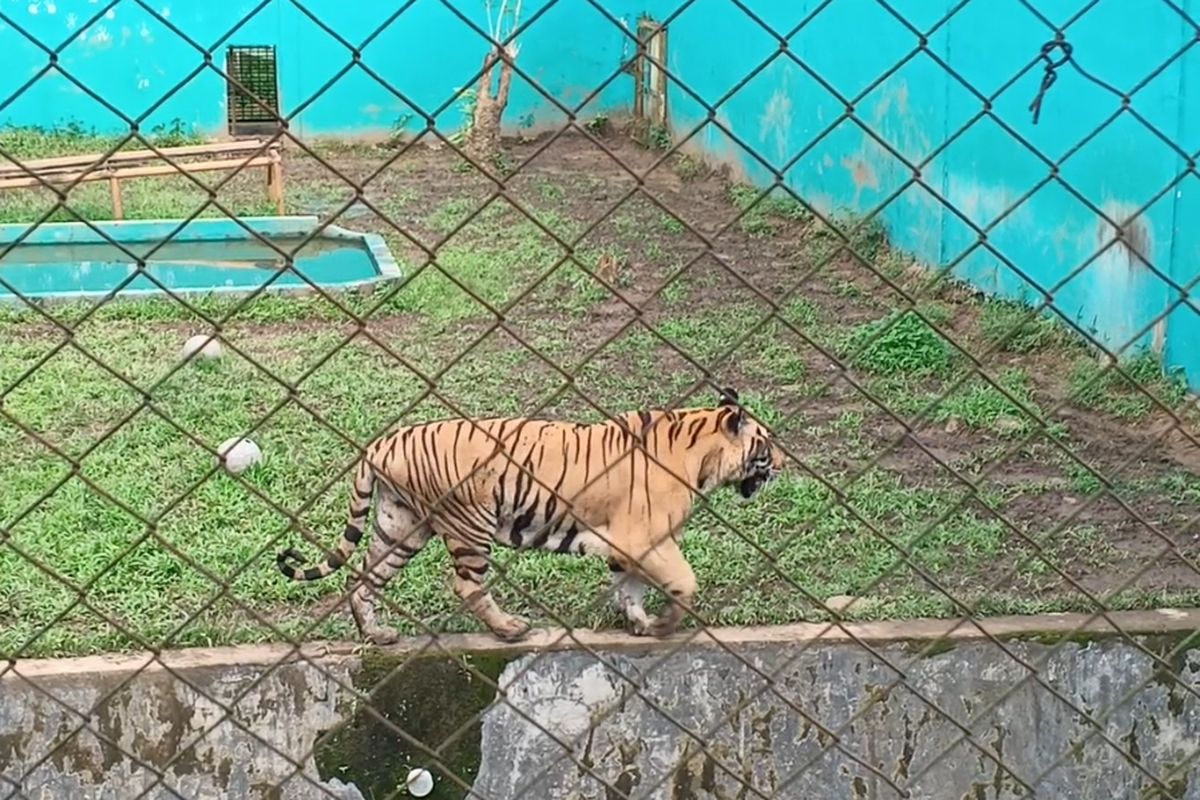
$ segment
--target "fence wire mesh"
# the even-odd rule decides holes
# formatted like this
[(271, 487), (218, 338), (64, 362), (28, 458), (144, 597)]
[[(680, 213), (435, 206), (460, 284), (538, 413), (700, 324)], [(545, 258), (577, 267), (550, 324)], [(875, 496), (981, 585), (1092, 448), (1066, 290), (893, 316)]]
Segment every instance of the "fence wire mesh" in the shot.
[[(997, 50), (985, 86), (978, 63), (950, 54), (947, 30), (971, 31), (982, 3), (942, 3), (936, 14), (901, 3), (669, 3), (644, 19), (598, 0), (517, 3), (502, 26), (495, 5), (409, 0), (351, 37), (345, 11), (313, 0), (265, 0), (201, 32), (165, 6), (119, 0), (82, 4), (58, 39), (39, 27), (55, 4), (0, 9), (0, 37), (41, 60), (0, 105), (10, 115), (51, 79), (120, 135), (12, 126), (0, 132), (0, 212), (11, 224), (0, 240), (2, 461), (0, 611), (4, 692), (44, 711), (0, 736), (4, 797), (92, 796), (64, 775), (122, 775), (111, 797), (211, 797), (217, 772), (229, 797), (422, 797), (423, 768), (437, 797), (1075, 797), (1080, 774), (1117, 796), (1194, 797), (1196, 671), (1187, 624), (1152, 640), (1134, 612), (1196, 604), (1196, 416), (1181, 376), (1195, 278), (1150, 233), (1197, 176), (1183, 126), (1159, 104), (1161, 76), (1183, 73), (1200, 30), (1183, 5), (1155, 0), (1177, 38), (1156, 41), (1135, 79), (1114, 84), (1078, 44), (1117, 3), (1093, 0), (1064, 15), (1023, 0), (1004, 9), (1038, 30), (1035, 48)], [(451, 536), (419, 553), (380, 515), (341, 574), (300, 587), (282, 579), (273, 561), (282, 549), (333, 559), (355, 468), (374, 439), (402, 424), (461, 417), (457, 436), (507, 444), (482, 418), (502, 414), (615, 424), (639, 409), (712, 407), (725, 386), (786, 455), (786, 468), (746, 506), (719, 492), (701, 495), (681, 543), (700, 585), (694, 599), (644, 571), (640, 579), (688, 608), (680, 630), (640, 651), (607, 630), (623, 627), (604, 559), (496, 550), (488, 568), (465, 567), (480, 545)], [(79, 55), (128, 14), (187, 66), (172, 87), (141, 92), (135, 114)], [(264, 137), (210, 180), (176, 149), (197, 145), (186, 127), (150, 124), (213, 79)], [(525, 539), (569, 546), (551, 508), (571, 509), (629, 459), (696, 486), (673, 452), (659, 452), (644, 420), (622, 454), (570, 496), (531, 460), (507, 460), (508, 491), (534, 494), (547, 510)], [(434, 80), (371, 63), (418, 14), (436, 14), (448, 43), (482, 66), (454, 76), (461, 89), (430, 100)], [(351, 81), (388, 95), (397, 134), (379, 145), (307, 135), (304, 120)], [(325, 49), (313, 91), (243, 85), (224, 56), (237, 45), (255, 54), (255, 78), (287, 75), (299, 47), (245, 38), (268, 15), (287, 14)], [(1077, 188), (1078, 162), (1105, 163), (1121, 126), (1134, 126), (1170, 167), (1168, 179), (1114, 206), (1119, 182)], [(481, 572), (501, 607), (535, 619), (522, 655), (463, 655), (481, 600), (461, 584)], [(564, 30), (562, 14), (618, 47), (593, 85), (565, 89), (541, 49)], [(754, 30), (760, 53), (706, 52), (703, 59), (748, 65), (726, 87), (685, 58), (686, 31), (730, 24)], [(179, 657), (180, 647), (268, 642), (252, 669), (222, 684)], [(400, 264), (401, 277), (357, 286), (345, 228), (373, 234)], [(312, 225), (265, 228), (257, 162), (281, 145), (284, 159), (268, 179)], [(138, 652), (87, 685), (52, 680), (41, 657)], [(372, 597), (400, 645), (349, 651), (337, 642), (362, 640), (349, 611), (353, 592)], [(265, 724), (273, 684), (291, 679), (320, 735)], [(477, 471), (449, 478), (410, 530), (443, 534)], [(986, 148), (1003, 138), (1033, 178), (1020, 189), (962, 191), (953, 181), (1017, 168)], [(915, 106), (891, 117), (920, 76), (950, 97), (936, 140)], [(480, 144), (498, 69), (517, 94), (495, 153)], [(1127, 654), (1116, 670), (1094, 675), (1079, 665), (1081, 640), (1100, 631)], [(1012, 614), (1072, 611), (1047, 643), (1013, 639)], [(129, 710), (146, 681), (167, 682), (182, 723)], [(890, 25), (898, 52), (862, 53), (847, 19)], [(804, 622), (803, 635), (772, 652), (740, 626)], [(1082, 102), (1092, 126), (1081, 139), (1035, 135)], [(225, 468), (229, 438), (258, 441), (266, 458), (243, 473)], [(849, 174), (852, 215), (813, 187), (825, 170)], [(1034, 264), (1015, 219), (1058, 236)], [(787, 96), (802, 82), (840, 113), (811, 115)], [(109, 224), (113, 201), (149, 225), (145, 241)], [(637, 571), (630, 540), (595, 531), (619, 562)], [(906, 240), (938, 237), (936, 264), (904, 255)], [(194, 291), (216, 276), (251, 276), (232, 293)], [(131, 149), (160, 171), (116, 174)], [(1070, 213), (1029, 223), (1049, 193)], [(226, 220), (215, 245), (194, 233), (204, 219)], [(369, 571), (398, 562), (407, 566), (383, 589)], [(962, 640), (988, 654), (990, 667), (948, 647)], [(818, 41), (832, 24), (842, 40), (831, 59)], [(45, 299), (63, 287), (86, 290), (74, 299)], [(911, 218), (939, 226), (913, 234)], [(1126, 311), (1153, 294), (1151, 311)]]

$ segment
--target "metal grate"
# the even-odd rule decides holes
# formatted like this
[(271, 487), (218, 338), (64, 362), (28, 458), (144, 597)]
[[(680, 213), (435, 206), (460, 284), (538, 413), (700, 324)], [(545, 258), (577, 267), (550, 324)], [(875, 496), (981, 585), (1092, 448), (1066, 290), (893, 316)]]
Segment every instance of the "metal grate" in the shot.
[[(1105, 82), (1116, 48), (1152, 29), (1117, 18), (1100, 38), (1098, 16), (1123, 12), (1123, 3), (1008, 3), (1025, 32), (978, 23), (982, 3), (855, 2), (903, 43), (892, 53), (825, 11), (851, 3), (678, 3), (634, 32), (598, 0), (547, 0), (502, 42), (479, 28), (463, 2), (439, 4), (478, 37), (479, 53), (504, 52), (522, 89), (563, 114), (560, 129), (514, 145), (501, 164), (474, 158), (436, 121), (470, 90), (417, 105), (367, 46), (416, 4), (410, 0), (351, 42), (305, 0), (286, 3), (338, 45), (329, 80), (280, 116), (274, 47), (227, 47), (226, 72), (189, 27), (141, 0), (136, 5), (227, 81), (230, 132), (268, 131), (313, 195), (333, 202), (306, 236), (267, 240), (244, 221), (256, 213), (233, 176), (209, 187), (173, 160), (144, 126), (87, 85), (83, 62), (45, 46), (45, 68), (128, 125), (98, 164), (125, 147), (153, 149), (195, 201), (151, 253), (134, 253), (90, 220), (81, 181), (13, 135), (0, 140), (0, 157), (40, 183), (21, 238), (64, 214), (140, 265), (95, 303), (43, 304), (0, 275), (13, 306), (0, 319), (0, 527), (0, 799), (82, 795), (62, 774), (101, 775), (107, 797), (225, 797), (209, 781), (232, 773), (251, 797), (348, 797), (330, 776), (377, 796), (402, 796), (409, 763), (376, 770), (384, 741), (433, 773), (439, 797), (872, 797), (1200, 797), (1200, 534), (1200, 420), (1194, 402), (1152, 362), (1124, 357), (1169, 317), (1200, 313), (1193, 297), (1200, 274), (1153, 247), (1149, 217), (1166, 217), (1170, 237), (1194, 247), (1159, 199), (1190, 197), (1200, 146), (1178, 107), (1200, 26), (1176, 0), (1137, 5), (1166, 31), (1118, 87)], [(472, 596), (434, 595), (446, 571), (407, 574), (380, 592), (379, 605), (413, 638), (384, 654), (324, 640), (352, 632), (340, 577), (306, 589), (278, 590), (271, 555), (287, 544), (327, 553), (365, 442), (401, 421), (490, 413), (506, 405), (533, 416), (562, 408), (606, 420), (648, 397), (667, 409), (705, 402), (730, 372), (764, 387), (754, 404), (788, 452), (788, 490), (749, 512), (706, 498), (699, 564), (700, 600), (675, 638), (643, 648), (591, 629), (620, 625), (603, 563), (583, 577), (497, 558), (488, 587), (538, 615), (540, 633), (519, 660), (460, 659)], [(143, 265), (194, 218), (220, 212), (279, 257), (270, 278), (248, 295), (196, 303)], [(350, 153), (314, 147), (290, 123), (347, 74), (368, 75), (423, 122), (402, 145)], [(539, 20), (553, 7), (594, 12), (633, 56), (568, 105), (544, 87), (514, 39), (562, 34)], [(349, 217), (409, 252), (406, 277), (361, 295), (333, 292), (296, 268), (297, 253)], [(1162, 280), (1155, 306), (1103, 341), (1064, 288), (1100, 269), (1121, 303), (1127, 274)], [(642, 120), (667, 124), (653, 151), (600, 135), (588, 108), (608, 84), (634, 74)], [(1110, 206), (1115, 168), (1089, 192), (1075, 163), (1116, 164), (1118, 125), (1158, 147), (1162, 175), (1132, 164), (1148, 181), (1125, 208)], [(927, 270), (890, 245), (882, 219), (900, 206), (936, 208), (947, 237)], [(1083, 235), (1048, 281), (1003, 246), (1038, 226)], [(694, 40), (718, 5), (761, 34), (760, 53), (699, 50)], [(1020, 277), (1033, 293), (1027, 306), (982, 300), (950, 280), (961, 265)], [(222, 474), (216, 442), (233, 435), (275, 441), (278, 461), (260, 473)], [(272, 681), (314, 706), (321, 739), (263, 722)], [(212, 650), (186, 660), (181, 645), (271, 640), (233, 681), (214, 680)], [(96, 685), (33, 656), (138, 648)], [(941, 163), (972, 135), (995, 173), (1025, 171), (1029, 183), (1001, 193), (979, 183), (982, 163), (963, 158), (957, 179)], [(716, 625), (806, 620), (803, 637), (773, 652)], [(855, 190), (856, 216), (842, 215), (802, 178), (840, 167)], [(176, 355), (183, 323), (220, 343), (225, 360), (201, 372)], [(166, 719), (192, 726), (167, 735), (127, 687), (152, 681), (164, 688)], [(756, 182), (723, 185), (700, 145), (736, 158)], [(141, 276), (166, 296), (156, 305), (121, 307), (117, 293)], [(1040, 213), (1030, 198), (1053, 190), (1093, 229)], [(263, 300), (285, 274), (312, 290), (305, 304)], [(522, 493), (535, 485), (562, 508), (576, 501), (514, 463)], [(1075, 610), (1032, 632), (1010, 615), (1031, 609)], [(1114, 670), (1090, 670), (1082, 649), (1126, 651)], [(744, 99), (773, 70), (791, 74), (764, 103)], [(365, 537), (390, 557), (406, 546), (378, 526)], [(351, 587), (369, 584), (368, 553), (346, 562)], [(483, 751), (485, 727), (496, 756), (489, 772), (455, 750)], [(4, 7), (4, 35), (39, 41)], [(715, 64), (732, 65), (729, 80), (692, 87)], [(769, 113), (796, 141), (766, 135), (756, 121)], [(946, 118), (935, 136), (914, 128), (932, 109)], [(938, 615), (888, 636), (887, 619)], [(985, 670), (962, 654), (965, 639), (995, 662)], [(562, 697), (538, 693), (551, 675), (566, 676)], [(1075, 6), (1072, 16), (1050, 20), (1038, 5)], [(220, 42), (273, 4), (259, 2)], [(1006, 219), (1025, 214), (1027, 229), (1005, 234)], [(659, 457), (634, 437), (625, 454)], [(739, 97), (748, 128), (729, 122)], [(1082, 120), (1078, 137), (1053, 125)], [(211, 767), (218, 746), (234, 756)], [(652, 87), (665, 105), (644, 107)]]
[(246, 135), (261, 135), (275, 130), (279, 116), (279, 97), (277, 77), (276, 48), (272, 46), (229, 46), (226, 56), (228, 124), (230, 134), (235, 136)]

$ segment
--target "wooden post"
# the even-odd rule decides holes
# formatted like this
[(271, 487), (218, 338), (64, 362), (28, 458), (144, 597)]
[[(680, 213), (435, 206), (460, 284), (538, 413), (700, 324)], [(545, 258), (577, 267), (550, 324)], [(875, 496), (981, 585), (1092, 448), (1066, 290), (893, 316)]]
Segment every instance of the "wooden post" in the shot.
[(119, 178), (111, 173), (108, 178), (113, 209), (113, 218), (116, 220), (124, 220), (123, 200)]
[(267, 171), (268, 196), (275, 204), (277, 214), (283, 216), (285, 212), (282, 167), (282, 157), (277, 143), (271, 145), (269, 149), (269, 159)]

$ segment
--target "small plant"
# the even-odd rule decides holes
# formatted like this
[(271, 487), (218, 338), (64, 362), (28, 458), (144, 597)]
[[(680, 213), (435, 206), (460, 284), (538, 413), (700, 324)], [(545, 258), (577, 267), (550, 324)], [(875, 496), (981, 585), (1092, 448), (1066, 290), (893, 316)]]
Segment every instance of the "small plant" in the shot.
[(659, 296), (664, 305), (671, 307), (681, 304), (690, 294), (691, 288), (683, 277), (679, 277), (668, 285), (660, 292)]
[(989, 428), (1006, 435), (1013, 435), (1029, 431), (1037, 423), (1021, 406), (1009, 399), (1009, 395), (1027, 408), (1040, 413), (1032, 398), (1028, 375), (1023, 369), (1009, 369), (997, 376), (996, 382), (1004, 391), (982, 378), (974, 378), (959, 387), (940, 404), (934, 414), (934, 419), (939, 421), (958, 420), (971, 428)]
[(447, 201), (437, 207), (427, 219), (426, 223), (430, 229), (443, 234), (448, 233), (459, 225), (474, 209), (474, 203), (468, 198), (456, 198)]
[(682, 234), (686, 229), (684, 223), (674, 216), (664, 212), (660, 217), (660, 224), (663, 229), (669, 233), (674, 234)]
[(176, 147), (201, 143), (204, 139), (197, 134), (192, 127), (179, 118), (174, 118), (168, 123), (161, 123), (151, 128), (149, 140), (158, 147)]
[(1063, 469), (1069, 478), (1072, 489), (1079, 494), (1090, 495), (1097, 493), (1103, 488), (1103, 482), (1096, 472), (1064, 454), (1061, 458)]
[(686, 154), (679, 156), (676, 161), (675, 168), (676, 172), (681, 179), (685, 181), (695, 180), (708, 172), (708, 168), (704, 161), (696, 157)]
[(982, 305), (979, 322), (982, 333), (989, 342), (1001, 343), (1001, 349), (1015, 353), (1029, 353), (1046, 347), (1065, 343), (1068, 339), (1067, 330), (1044, 313), (1034, 313), (1032, 309), (1021, 303), (998, 299), (990, 299)]
[(655, 124), (650, 127), (647, 134), (647, 146), (652, 149), (664, 151), (669, 149), (672, 145), (672, 139), (669, 129), (664, 125)]
[(599, 113), (590, 119), (584, 126), (587, 131), (598, 138), (608, 136), (612, 130), (611, 122), (607, 114)]
[(499, 175), (504, 176), (510, 175), (515, 171), (516, 165), (512, 157), (507, 152), (501, 151), (493, 155), (490, 159), (490, 163)]
[(801, 202), (781, 187), (775, 187), (764, 196), (762, 191), (746, 184), (734, 184), (727, 189), (730, 202), (740, 211), (745, 212), (739, 220), (739, 227), (748, 234), (771, 236), (778, 232), (778, 225), (772, 220), (785, 220), (791, 222), (801, 221), (808, 218), (808, 211)]
[(945, 375), (951, 364), (951, 352), (945, 339), (913, 312), (907, 311), (893, 313), (882, 319), (862, 324), (852, 329), (845, 343), (845, 352), (858, 354), (854, 357), (855, 366), (882, 375), (908, 374), (919, 375)]
[(398, 115), (392, 123), (390, 127), (390, 143), (394, 145), (404, 140), (407, 130), (413, 119), (413, 114), (409, 112), (405, 112)]
[(539, 195), (543, 201), (550, 202), (561, 202), (565, 197), (565, 190), (561, 185), (544, 179), (539, 179), (536, 184)]
[(728, 194), (730, 201), (742, 214), (738, 222), (740, 229), (751, 235), (773, 236), (777, 231), (776, 226), (769, 220), (764, 205), (767, 198), (759, 199), (761, 192), (753, 187), (743, 184), (736, 184), (728, 188)]
[(886, 232), (881, 219), (876, 215), (867, 220), (860, 222), (856, 221), (850, 235), (852, 245), (857, 253), (873, 263), (879, 260), (885, 254), (887, 243)]
[[(1186, 397), (1187, 387), (1181, 371), (1177, 369), (1166, 370), (1158, 356), (1150, 352), (1144, 352), (1120, 364), (1121, 373), (1114, 367), (1106, 367), (1093, 358), (1084, 356), (1075, 362), (1070, 379), (1070, 400), (1078, 405), (1106, 412), (1122, 419), (1136, 419), (1148, 415), (1159, 403), (1173, 409), (1181, 404)], [(1150, 398), (1157, 398), (1158, 404)]]
[(478, 91), (473, 86), (459, 89), (457, 105), (464, 121), (461, 127), (447, 138), (451, 143), (459, 147), (464, 146), (470, 137), (474, 122)]
[(812, 247), (814, 253), (826, 258), (833, 251), (843, 251), (846, 256), (857, 261), (860, 258), (869, 264), (873, 264), (886, 254), (887, 244), (886, 232), (880, 219), (876, 216), (866, 220), (862, 220), (852, 215), (841, 214), (830, 217), (829, 224), (819, 226), (815, 232)]

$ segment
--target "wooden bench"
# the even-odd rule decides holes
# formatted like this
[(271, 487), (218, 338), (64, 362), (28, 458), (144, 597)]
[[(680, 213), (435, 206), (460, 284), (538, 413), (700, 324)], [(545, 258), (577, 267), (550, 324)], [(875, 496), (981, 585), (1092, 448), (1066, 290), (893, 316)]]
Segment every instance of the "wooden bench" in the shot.
[[(104, 180), (109, 182), (113, 206), (113, 219), (120, 220), (124, 218), (120, 181), (129, 178), (164, 176), (213, 171), (265, 168), (268, 198), (274, 202), (279, 215), (285, 214), (281, 149), (278, 142), (272, 142), (264, 148), (264, 140), (241, 140), (235, 141), (176, 147), (159, 148), (157, 153), (152, 150), (121, 150), (105, 157), (101, 154), (88, 154), (22, 161), (20, 166), (0, 157), (0, 189), (37, 187), (48, 183), (53, 185)], [(172, 161), (168, 164), (158, 153)]]

